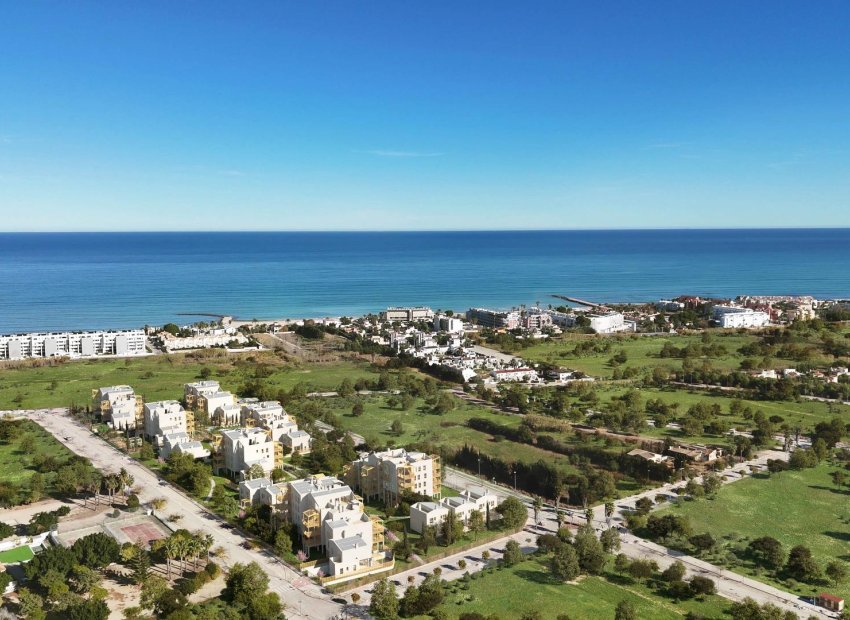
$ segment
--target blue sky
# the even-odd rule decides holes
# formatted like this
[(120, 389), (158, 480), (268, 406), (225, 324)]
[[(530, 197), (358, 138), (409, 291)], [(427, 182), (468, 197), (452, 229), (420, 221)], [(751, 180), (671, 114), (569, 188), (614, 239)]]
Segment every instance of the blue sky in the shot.
[(850, 1), (576, 2), (139, 2), (4, 2), (0, 47), (0, 230), (453, 229), (850, 226)]

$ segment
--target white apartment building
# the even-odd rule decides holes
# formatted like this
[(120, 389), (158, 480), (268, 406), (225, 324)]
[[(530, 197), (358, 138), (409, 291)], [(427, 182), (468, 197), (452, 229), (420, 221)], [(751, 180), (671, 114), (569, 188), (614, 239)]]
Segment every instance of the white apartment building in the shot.
[(187, 433), (190, 429), (187, 423), (187, 415), (182, 405), (178, 401), (172, 400), (168, 401), (157, 401), (145, 404), (143, 416), (145, 438), (154, 441), (157, 445), (161, 445), (163, 436), (176, 433)]
[(195, 409), (203, 411), (209, 416), (213, 416), (216, 410), (223, 407), (234, 404), (235, 399), (233, 394), (227, 391), (217, 391), (215, 392), (208, 392), (197, 397)]
[(221, 431), (216, 441), (213, 463), (213, 468), (216, 473), (223, 473), (232, 478), (245, 478), (248, 471), (254, 464), (259, 465), (266, 474), (282, 462), (282, 447), (280, 443), (272, 440), (270, 435), (265, 429), (259, 428), (242, 429)]
[(236, 404), (227, 404), (216, 408), (211, 417), (211, 421), (215, 424), (222, 427), (239, 426), (241, 423), (242, 407)]
[(198, 334), (187, 337), (178, 337), (166, 332), (161, 332), (159, 335), (167, 352), (180, 350), (195, 349), (215, 347), (224, 347), (233, 341), (237, 341), (241, 345), (247, 344), (248, 340), (244, 335), (238, 332), (231, 334), (224, 333), (208, 334)]
[(200, 398), (208, 394), (212, 394), (222, 391), (218, 381), (210, 380), (198, 381), (200, 382), (188, 383), (184, 385), (184, 401), (188, 409), (195, 410), (204, 410), (202, 404), (198, 402)]
[(427, 526), (440, 526), (450, 515), (458, 519), (467, 527), (473, 511), (479, 511), (486, 520), (488, 516), (493, 517), (493, 512), (498, 504), (498, 498), (483, 488), (465, 490), (457, 496), (444, 498), (438, 502), (418, 502), (412, 505), (410, 511), (411, 529), (421, 534)]
[(442, 479), (440, 457), (420, 452), (409, 452), (404, 449), (394, 449), (381, 452), (365, 453), (346, 467), (344, 476), (346, 481), (368, 498), (378, 497), (388, 503), (398, 502), (402, 494), (406, 491), (426, 496), (440, 498)]
[(0, 335), (0, 359), (12, 360), (30, 358), (43, 358), (64, 356), (71, 357), (87, 357), (113, 355), (118, 356), (146, 355), (146, 336), (144, 330), (122, 330), (116, 331), (69, 332), (35, 333)]
[(210, 451), (206, 449), (200, 441), (193, 440), (188, 433), (184, 432), (168, 433), (163, 436), (159, 452), (159, 456), (165, 460), (172, 452), (180, 454), (189, 454), (195, 459), (204, 459), (210, 456)]
[(770, 316), (765, 312), (759, 311), (744, 307), (715, 305), (712, 309), (712, 318), (721, 328), (752, 328), (763, 327), (769, 324), (770, 320)]
[(462, 333), (464, 330), (464, 323), (462, 319), (455, 317), (451, 317), (443, 315), (438, 315), (434, 317), (433, 326), (435, 331), (451, 333)]
[(524, 367), (522, 368), (510, 368), (491, 371), (491, 375), (496, 382), (534, 382), (539, 380), (539, 374), (533, 369)]
[(251, 505), (266, 505), (284, 512), (288, 512), (288, 486), (286, 483), (276, 484), (268, 478), (263, 477), (250, 480), (244, 480), (239, 483), (239, 488), (240, 504), (244, 507)]
[(301, 454), (306, 454), (311, 451), (312, 443), (312, 439), (308, 432), (296, 429), (281, 435), (280, 440), (284, 447), (288, 448), (290, 454), (298, 453)]
[(125, 384), (118, 386), (102, 387), (93, 391), (93, 398), (95, 409), (100, 411), (103, 421), (116, 430), (131, 430), (136, 428), (141, 409), (141, 399), (136, 396), (133, 389)]
[(616, 312), (609, 312), (602, 314), (586, 314), (590, 321), (590, 327), (597, 333), (602, 334), (613, 333), (630, 330), (631, 326), (626, 322), (623, 314)]
[(513, 311), (501, 311), (482, 308), (470, 308), (466, 313), (467, 320), (480, 326), (495, 329), (505, 328), (509, 330), (519, 328), (521, 316), (519, 312)]
[(434, 314), (430, 307), (390, 307), (385, 311), (380, 313), (380, 317), (382, 321), (393, 322), (397, 321), (402, 322), (412, 322), (421, 320), (432, 321)]

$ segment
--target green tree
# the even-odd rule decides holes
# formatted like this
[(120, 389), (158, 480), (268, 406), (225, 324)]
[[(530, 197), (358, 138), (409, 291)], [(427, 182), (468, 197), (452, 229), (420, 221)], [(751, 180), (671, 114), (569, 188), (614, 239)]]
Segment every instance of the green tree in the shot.
[(400, 419), (395, 419), (391, 424), (390, 429), (393, 435), (397, 437), (401, 436), (404, 431), (404, 427)]
[(143, 609), (150, 610), (156, 609), (160, 598), (169, 588), (168, 582), (164, 579), (155, 575), (150, 575), (142, 584), (140, 595), (140, 605)]
[(400, 604), (396, 589), (394, 584), (383, 578), (375, 585), (372, 594), (369, 609), (370, 614), (379, 620), (393, 620), (398, 617)]
[(555, 577), (562, 581), (571, 581), (577, 577), (580, 573), (579, 560), (574, 548), (570, 545), (566, 544), (561, 544), (554, 552), (553, 556), (550, 562), (550, 567), (552, 572)]
[(623, 600), (618, 603), (615, 612), (615, 620), (637, 620), (638, 616), (634, 606), (629, 600)]
[(524, 525), (527, 520), (528, 515), (527, 510), (523, 504), (519, 500), (514, 497), (509, 497), (496, 507), (496, 511), (501, 515), (503, 525), (508, 529), (516, 529)]
[(20, 613), (27, 620), (44, 620), (46, 616), (44, 601), (41, 596), (37, 595), (27, 588), (23, 587), (18, 591)]
[(791, 549), (786, 565), (786, 571), (793, 577), (799, 581), (806, 582), (813, 582), (820, 578), (821, 571), (819, 566), (813, 557), (810, 549), (802, 545), (798, 545)]
[(358, 417), (362, 416), (364, 412), (364, 406), (362, 401), (358, 399), (358, 400), (354, 402), (351, 412), (353, 416)]
[(682, 581), (686, 573), (685, 565), (681, 561), (677, 561), (662, 572), (662, 578), (669, 583), (680, 581)]
[(510, 567), (524, 560), (524, 555), (519, 545), (515, 540), (512, 539), (507, 542), (503, 556), (503, 561), (504, 565)]
[(834, 585), (837, 585), (843, 582), (847, 579), (847, 569), (845, 563), (838, 561), (831, 561), (826, 565), (825, 574)]
[(592, 530), (584, 528), (577, 533), (573, 544), (577, 553), (582, 570), (593, 575), (600, 574), (604, 567), (606, 557), (601, 543), (595, 536)]
[(276, 553), (281, 556), (285, 556), (291, 554), (293, 549), (292, 540), (288, 532), (281, 528), (276, 532), (274, 546)]
[(486, 529), (486, 520), (483, 512), (479, 510), (474, 510), (470, 513), (468, 525), (470, 532), (475, 533), (480, 533)]
[(620, 538), (618, 530), (612, 527), (603, 531), (600, 536), (600, 541), (605, 552), (610, 553), (614, 552), (620, 549)]
[(265, 593), (268, 588), (269, 578), (256, 562), (245, 564), (237, 563), (233, 565), (226, 580), (226, 599), (238, 604), (248, 606), (253, 598), (258, 597)]

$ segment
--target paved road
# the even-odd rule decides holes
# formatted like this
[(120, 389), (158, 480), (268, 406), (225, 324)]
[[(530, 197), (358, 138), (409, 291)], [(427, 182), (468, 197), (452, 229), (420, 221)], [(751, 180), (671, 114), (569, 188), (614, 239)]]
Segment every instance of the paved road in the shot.
[(216, 545), (224, 548), (227, 556), (218, 561), (227, 568), (235, 563), (257, 562), (270, 577), (270, 590), (277, 592), (286, 606), (286, 617), (326, 620), (340, 613), (343, 607), (335, 603), (313, 582), (305, 578), (264, 550), (249, 550), (242, 547), (245, 538), (224, 526), (224, 522), (171, 485), (161, 480), (150, 470), (105, 442), (68, 416), (66, 409), (13, 412), (27, 417), (38, 423), (74, 452), (91, 460), (94, 465), (104, 471), (116, 471), (123, 467), (133, 475), (140, 500), (146, 502), (158, 497), (166, 498), (167, 504), (164, 513), (181, 515), (180, 526), (193, 531), (200, 530), (213, 536)]

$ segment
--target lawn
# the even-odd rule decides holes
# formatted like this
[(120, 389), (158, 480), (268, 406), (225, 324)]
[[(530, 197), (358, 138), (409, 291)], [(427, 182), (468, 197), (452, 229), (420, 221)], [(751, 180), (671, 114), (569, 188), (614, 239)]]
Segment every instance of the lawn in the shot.
[(26, 545), (18, 547), (6, 551), (0, 552), (0, 564), (9, 564), (19, 562), (23, 562), (31, 560), (35, 555), (29, 546)]
[(241, 386), (251, 379), (258, 364), (267, 364), (271, 373), (261, 381), (275, 390), (290, 389), (298, 383), (304, 383), (309, 390), (324, 391), (336, 389), (345, 377), (355, 381), (361, 378), (373, 379), (377, 376), (368, 363), (351, 360), (344, 362), (296, 365), (287, 363), (271, 352), (228, 354), (218, 349), (196, 353), (159, 355), (140, 358), (66, 361), (44, 366), (34, 366), (27, 363), (8, 365), (0, 371), (0, 409), (34, 408), (67, 406), (73, 403), (84, 405), (91, 402), (91, 390), (103, 386), (128, 384), (147, 401), (182, 398), (184, 383), (198, 380), (202, 368), (209, 368), (212, 373), (211, 378), (220, 381), (224, 389), (238, 393)]
[[(847, 543), (850, 539), (850, 496), (846, 489), (838, 490), (832, 482), (829, 474), (837, 469), (826, 463), (815, 468), (799, 471), (788, 471), (766, 477), (762, 475), (724, 486), (713, 500), (686, 501), (662, 511), (688, 516), (695, 533), (709, 532), (718, 539), (724, 538), (722, 548), (718, 555), (735, 545), (746, 545), (747, 541), (762, 536), (772, 536), (782, 543), (786, 553), (795, 545), (806, 545), (822, 567), (830, 560), (850, 560)], [(829, 591), (844, 597), (850, 597), (850, 584), (845, 583), (837, 587), (828, 587)], [(825, 587), (801, 585), (794, 590), (802, 594), (811, 594)], [(748, 566), (730, 566), (733, 570), (752, 575), (754, 571)], [(790, 584), (781, 585), (765, 574), (753, 576), (788, 589)]]
[(536, 559), (530, 559), (512, 567), (494, 571), (471, 580), (467, 590), (459, 581), (454, 592), (449, 593), (441, 607), (452, 619), (464, 612), (477, 612), (485, 615), (494, 614), (505, 620), (518, 619), (524, 613), (532, 610), (539, 611), (546, 620), (553, 619), (560, 614), (565, 614), (574, 620), (595, 620), (601, 618), (613, 618), (617, 604), (624, 599), (634, 603), (638, 618), (665, 620), (681, 619), (687, 612), (692, 611), (712, 619), (721, 619), (727, 603), (717, 596), (707, 597), (705, 601), (693, 600), (675, 603), (656, 594), (646, 586), (612, 575), (605, 577), (584, 577), (574, 584), (565, 584), (552, 579), (546, 566)]

